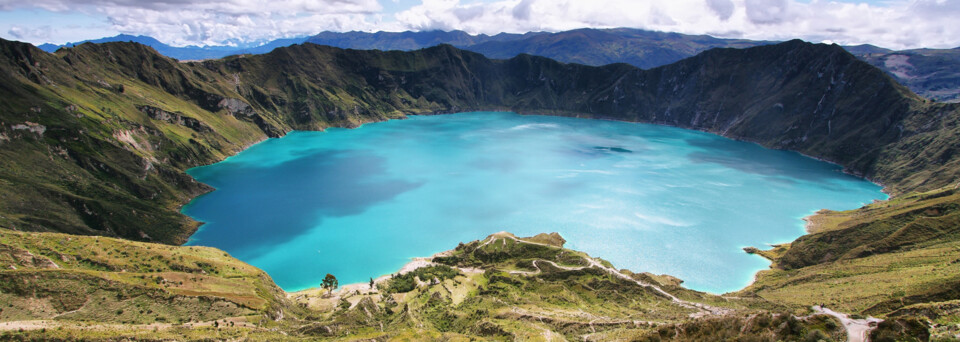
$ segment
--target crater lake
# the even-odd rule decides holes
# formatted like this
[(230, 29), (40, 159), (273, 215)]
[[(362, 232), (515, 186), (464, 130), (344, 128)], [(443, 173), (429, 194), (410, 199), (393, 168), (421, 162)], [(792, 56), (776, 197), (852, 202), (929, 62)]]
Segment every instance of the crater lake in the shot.
[(771, 149), (702, 132), (648, 124), (496, 112), (478, 112), (408, 118), (364, 125), (354, 129), (331, 128), (323, 132), (292, 132), (283, 138), (269, 139), (219, 163), (188, 170), (191, 176), (217, 189), (186, 204), (182, 212), (204, 223), (187, 244), (217, 247), (267, 272), (287, 292), (319, 286), (326, 273), (334, 274), (342, 284), (363, 282), (396, 271), (413, 257), (430, 255), (502, 230), (528, 237), (543, 232), (559, 232), (567, 241), (567, 246), (610, 261), (618, 268), (676, 276), (690, 289), (718, 293), (740, 289), (749, 283), (756, 272), (770, 265), (764, 258), (744, 253), (743, 247), (789, 242), (805, 233), (803, 218), (822, 208), (846, 211), (887, 196), (873, 183), (841, 172), (840, 167), (791, 152)]

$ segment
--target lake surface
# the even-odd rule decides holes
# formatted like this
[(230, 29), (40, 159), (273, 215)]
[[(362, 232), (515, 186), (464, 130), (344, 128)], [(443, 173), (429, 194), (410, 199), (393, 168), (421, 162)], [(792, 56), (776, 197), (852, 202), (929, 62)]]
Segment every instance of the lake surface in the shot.
[(218, 189), (189, 203), (182, 212), (205, 223), (187, 244), (217, 247), (265, 271), (285, 290), (292, 291), (319, 286), (326, 273), (335, 274), (342, 284), (361, 282), (396, 271), (412, 257), (427, 256), (502, 230), (528, 237), (543, 232), (558, 232), (568, 240), (567, 246), (612, 261), (616, 267), (678, 276), (688, 288), (717, 293), (740, 289), (749, 283), (754, 273), (769, 266), (764, 259), (744, 253), (742, 247), (788, 242), (805, 233), (802, 218), (822, 208), (841, 210), (856, 208), (875, 199), (887, 199), (878, 185), (844, 174), (839, 167), (790, 152), (774, 150), (705, 133), (655, 125), (570, 118), (486, 112), (435, 116), (423, 116), (365, 125), (356, 129), (330, 129), (325, 132), (293, 132), (280, 139), (269, 139), (219, 163), (189, 170), (191, 176)]

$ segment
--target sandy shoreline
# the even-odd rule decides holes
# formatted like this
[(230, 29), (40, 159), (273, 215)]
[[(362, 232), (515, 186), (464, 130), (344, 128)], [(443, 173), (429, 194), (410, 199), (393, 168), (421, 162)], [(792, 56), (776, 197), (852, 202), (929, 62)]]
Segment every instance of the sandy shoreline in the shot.
[[(435, 254), (429, 257), (413, 257), (396, 272), (379, 276), (373, 279), (375, 286), (388, 280), (394, 275), (402, 275), (413, 271), (420, 268), (439, 264), (432, 262), (432, 258), (436, 257), (449, 255), (452, 251), (443, 251)], [(335, 294), (344, 294), (354, 292), (366, 293), (376, 291), (370, 285), (368, 281), (361, 283), (354, 283), (343, 285), (333, 292)], [(288, 297), (297, 297), (305, 295), (313, 295), (327, 291), (319, 287), (315, 287), (287, 293)]]
[(814, 218), (822, 213), (828, 209), (820, 209), (810, 215), (803, 217), (802, 220), (805, 221), (804, 229), (807, 234), (811, 234), (819, 229), (820, 224), (819, 220)]

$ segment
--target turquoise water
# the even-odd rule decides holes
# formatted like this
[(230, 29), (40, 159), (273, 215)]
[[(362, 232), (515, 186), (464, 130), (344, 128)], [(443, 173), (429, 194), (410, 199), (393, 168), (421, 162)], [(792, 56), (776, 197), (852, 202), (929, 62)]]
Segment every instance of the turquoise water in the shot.
[(740, 289), (769, 264), (760, 257), (746, 254), (740, 248), (791, 241), (804, 233), (802, 218), (821, 208), (851, 209), (885, 197), (878, 185), (841, 173), (839, 167), (790, 152), (774, 150), (697, 131), (635, 123), (485, 112), (411, 118), (365, 125), (356, 129), (330, 129), (325, 132), (296, 132), (263, 142), (217, 164), (190, 169), (191, 176), (218, 189), (185, 205), (183, 212), (205, 223), (188, 244), (218, 247), (267, 272), (283, 288), (289, 291), (318, 286), (326, 273), (336, 274), (341, 284), (360, 282), (396, 271), (412, 257), (427, 256), (502, 230), (523, 236), (556, 231), (568, 240), (568, 246), (611, 261), (618, 267), (677, 276), (693, 289), (718, 293)]

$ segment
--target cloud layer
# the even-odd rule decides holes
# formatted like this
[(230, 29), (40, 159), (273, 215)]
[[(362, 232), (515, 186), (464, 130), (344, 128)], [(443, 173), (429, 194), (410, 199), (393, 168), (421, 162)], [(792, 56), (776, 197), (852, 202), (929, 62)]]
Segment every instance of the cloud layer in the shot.
[[(423, 0), (418, 4), (396, 13), (384, 13), (384, 7), (375, 0), (283, 0), (267, 2), (254, 0), (213, 0), (198, 2), (191, 0), (31, 0), (0, 0), (0, 11), (33, 8), (54, 12), (70, 12), (102, 17), (119, 33), (148, 35), (174, 45), (217, 45), (313, 34), (324, 30), (339, 31), (463, 30), (468, 32), (493, 34), (501, 32), (558, 31), (586, 27), (628, 27), (693, 34), (709, 34), (722, 37), (776, 40), (799, 38), (811, 41), (830, 41), (842, 44), (872, 44), (891, 48), (942, 47), (960, 47), (960, 27), (954, 18), (960, 18), (960, 0), (886, 0), (882, 5), (816, 0), (806, 2), (787, 0), (492, 0), (481, 2), (466, 0)], [(56, 22), (33, 25), (9, 25), (5, 36), (30, 41), (42, 40), (57, 35)]]
[(842, 2), (814, 0), (807, 3), (791, 0), (675, 0), (667, 1), (645, 0), (507, 0), (481, 4), (466, 3), (456, 0), (424, 0), (422, 4), (395, 15), (401, 27), (418, 30), (440, 29), (444, 30), (459, 29), (474, 33), (522, 32), (531, 31), (557, 31), (585, 27), (631, 27), (694, 34), (709, 34), (722, 37), (779, 40), (798, 38), (814, 41), (831, 41), (843, 44), (858, 44), (867, 43), (893, 48), (936, 47), (960, 47), (960, 25), (956, 24), (960, 14), (960, 0), (938, 0), (888, 1), (883, 6)]
[[(0, 10), (35, 8), (53, 12), (78, 12), (92, 16), (103, 16), (116, 32), (151, 36), (172, 45), (219, 45), (313, 34), (325, 30), (337, 31), (346, 30), (376, 30), (378, 22), (375, 17), (383, 9), (376, 0), (212, 0), (206, 1), (176, 0), (32, 0), (28, 2), (17, 0), (0, 0)], [(31, 30), (20, 25), (11, 28), (10, 36), (27, 37)]]

